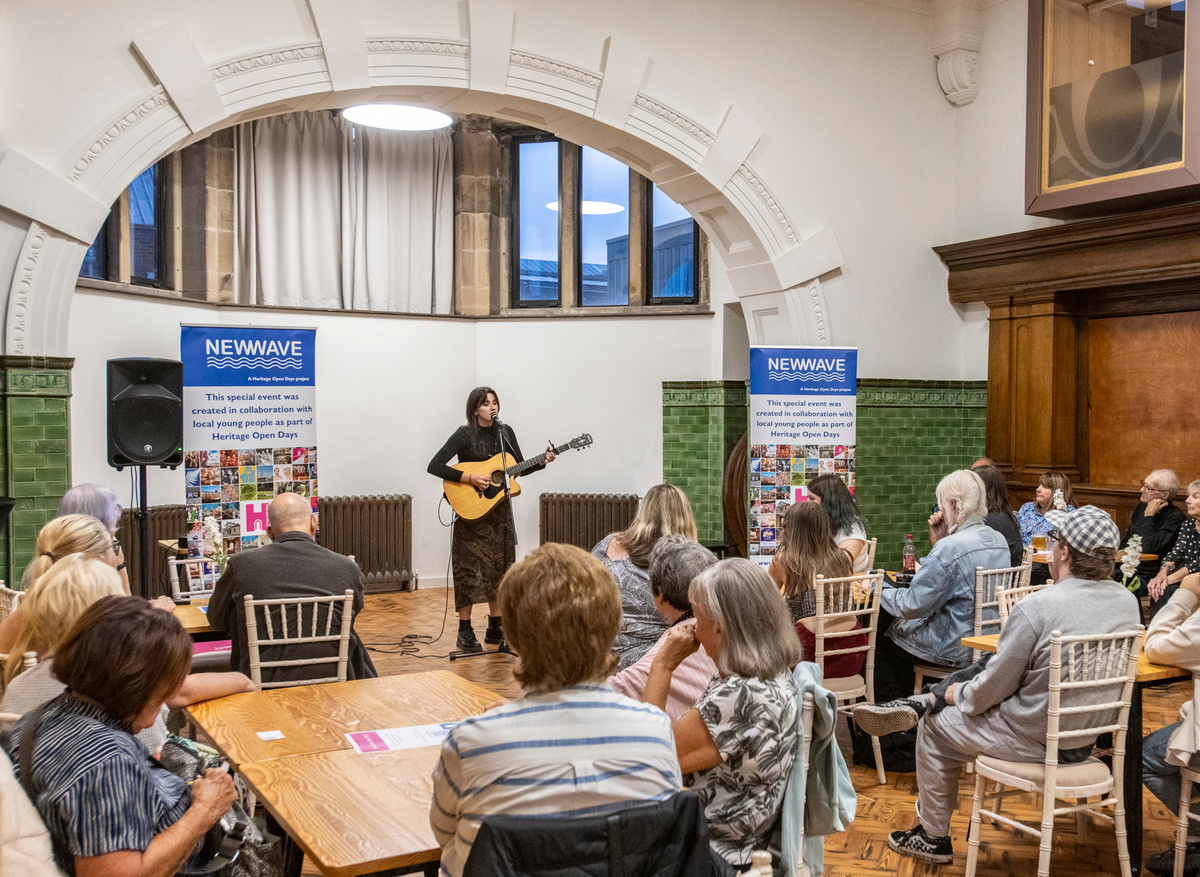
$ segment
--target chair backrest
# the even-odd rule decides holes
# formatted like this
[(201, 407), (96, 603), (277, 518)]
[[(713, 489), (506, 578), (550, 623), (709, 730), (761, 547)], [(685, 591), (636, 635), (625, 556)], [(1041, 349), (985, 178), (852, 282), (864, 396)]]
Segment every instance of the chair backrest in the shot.
[[(256, 600), (249, 594), (244, 597), (245, 617), (251, 679), (258, 688), (274, 688), (346, 680), (353, 613), (354, 592), (348, 588), (343, 595), (312, 597)], [(262, 682), (262, 669), (267, 668), (297, 667), (336, 663), (336, 675), (295, 680)], [(284, 647), (337, 642), (337, 656), (298, 657), (262, 661), (261, 649), (269, 647)], [(341, 622), (335, 630), (334, 620), (339, 617)]]
[[(987, 569), (976, 567), (976, 583), (974, 617), (974, 635), (979, 636), (997, 632), (1001, 629), (997, 593), (998, 589), (1017, 587), (1023, 567), (1017, 566), (1007, 568)], [(980, 656), (979, 650), (974, 650), (973, 660), (979, 660)]]
[(682, 791), (661, 802), (636, 802), (610, 813), (585, 817), (493, 815), (484, 817), (461, 873), (465, 877), (504, 877), (508, 875), (542, 875), (576, 873), (600, 873), (613, 877), (632, 877), (643, 874), (668, 875), (700, 875), (713, 873), (703, 807), (694, 792)]
[(998, 602), (999, 618), (1001, 631), (1005, 626), (1013, 606), (1023, 598), (1048, 586), (1044, 584), (1038, 585), (1024, 585), (1008, 588), (998, 588), (996, 593)]
[[(219, 575), (219, 568), (216, 561), (208, 558), (196, 557), (181, 558), (169, 557), (167, 561), (171, 595), (176, 602), (185, 602), (195, 598), (211, 596)], [(183, 573), (182, 580), (179, 573), (182, 568)]]
[(1032, 567), (1034, 550), (1032, 544), (1023, 549), (1021, 564), (1023, 570), (1020, 583), (1020, 586), (1027, 586), (1031, 584)]
[[(1049, 676), (1049, 701), (1046, 740), (1046, 789), (1053, 789), (1060, 748), (1076, 749), (1104, 733), (1112, 733), (1114, 737), (1112, 773), (1115, 778), (1123, 776), (1126, 734), (1131, 701), (1145, 628), (1139, 625), (1135, 629), (1113, 634), (1065, 636), (1059, 631), (1052, 631)], [(1133, 789), (1129, 794), (1141, 794), (1140, 789)]]
[(872, 537), (867, 544), (867, 571), (874, 569), (878, 537)]
[[(883, 571), (876, 571), (838, 578), (826, 578), (818, 573), (814, 580), (815, 616), (815, 662), (819, 665), (824, 676), (826, 657), (862, 652), (866, 652), (866, 673), (873, 679), (874, 655), (882, 586)], [(860, 620), (861, 628), (835, 632), (827, 630), (831, 623), (853, 618)], [(861, 637), (865, 632), (868, 643), (852, 646), (837, 641), (852, 637)]]
[(0, 621), (2, 621), (10, 615), (18, 606), (24, 592), (11, 589), (6, 586), (0, 580)]

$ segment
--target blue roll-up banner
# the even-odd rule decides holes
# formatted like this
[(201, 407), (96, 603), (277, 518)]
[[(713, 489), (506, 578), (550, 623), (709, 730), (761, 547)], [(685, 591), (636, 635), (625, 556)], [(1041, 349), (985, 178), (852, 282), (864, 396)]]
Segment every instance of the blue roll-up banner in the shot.
[(293, 492), (310, 498), (315, 513), (318, 493), (315, 411), (315, 329), (181, 325), (181, 354), (183, 373), (185, 496), (189, 534), (189, 553), (196, 557), (202, 553), (206, 520), (217, 522), (227, 553), (258, 545), (266, 527), (266, 507), (276, 494)]
[(748, 554), (763, 566), (768, 566), (777, 546), (780, 525), (788, 507), (794, 503), (808, 500), (808, 482), (819, 475), (836, 474), (844, 479), (853, 495), (855, 478), (857, 348), (752, 347), (750, 353), (749, 505)]

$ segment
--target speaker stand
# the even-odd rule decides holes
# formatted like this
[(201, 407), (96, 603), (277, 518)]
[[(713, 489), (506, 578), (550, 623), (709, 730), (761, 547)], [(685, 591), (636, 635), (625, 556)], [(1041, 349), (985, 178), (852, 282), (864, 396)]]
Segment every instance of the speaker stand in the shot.
[(137, 465), (139, 482), (139, 505), (137, 515), (139, 527), (139, 568), (141, 572), (143, 596), (147, 599), (154, 599), (152, 592), (152, 583), (158, 580), (151, 577), (150, 568), (150, 535), (149, 531), (147, 498), (148, 488), (147, 467), (143, 464)]

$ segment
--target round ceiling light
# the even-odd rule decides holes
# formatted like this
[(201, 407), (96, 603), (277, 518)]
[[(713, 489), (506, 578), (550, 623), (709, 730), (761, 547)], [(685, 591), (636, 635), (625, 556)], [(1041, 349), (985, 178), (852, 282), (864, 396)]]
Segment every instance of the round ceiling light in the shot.
[[(614, 203), (601, 201), (583, 200), (581, 203), (581, 214), (592, 215), (612, 214), (621, 212), (625, 210), (624, 206)], [(555, 201), (547, 204), (547, 208), (556, 212), (559, 210), (559, 202)]]
[(405, 131), (421, 131), (441, 129), (451, 125), (453, 121), (449, 115), (432, 109), (396, 104), (367, 104), (345, 108), (342, 113), (345, 118), (353, 123), (369, 127)]

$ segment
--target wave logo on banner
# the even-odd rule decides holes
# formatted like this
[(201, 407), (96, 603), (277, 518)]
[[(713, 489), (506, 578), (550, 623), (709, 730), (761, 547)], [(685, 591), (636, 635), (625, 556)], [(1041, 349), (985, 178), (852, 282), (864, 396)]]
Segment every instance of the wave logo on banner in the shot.
[(768, 375), (771, 380), (796, 381), (796, 380), (826, 382), (830, 383), (844, 381), (845, 377), (845, 360), (833, 358), (806, 358), (772, 357), (768, 360)]
[(302, 369), (304, 364), (300, 340), (235, 339), (226, 338), (222, 339), (205, 339), (206, 365), (210, 368)]

